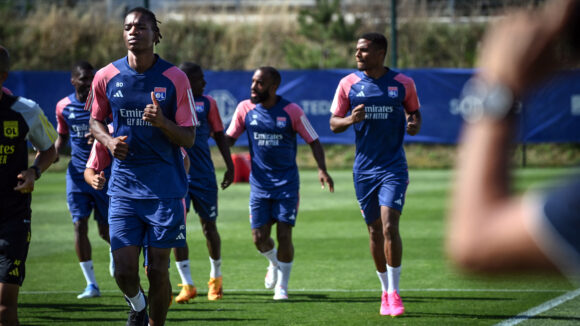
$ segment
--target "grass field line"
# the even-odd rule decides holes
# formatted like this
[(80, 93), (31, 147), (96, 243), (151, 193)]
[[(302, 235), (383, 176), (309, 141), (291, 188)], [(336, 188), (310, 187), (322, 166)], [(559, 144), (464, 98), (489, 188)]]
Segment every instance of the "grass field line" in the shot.
[(511, 326), (516, 325), (526, 320), (544, 312), (575, 298), (580, 295), (580, 288), (573, 291), (571, 291), (563, 295), (548, 301), (540, 305), (519, 314), (509, 319), (503, 321), (495, 325), (497, 326)]
[[(401, 289), (401, 293), (410, 292), (484, 292), (523, 293), (562, 293), (570, 290), (532, 289), (461, 289), (439, 288), (425, 288), (423, 289)], [(299, 289), (294, 289), (290, 288), (288, 292), (309, 292), (322, 293), (327, 292), (332, 293), (373, 292), (380, 292), (380, 288), (374, 289), (307, 289), (303, 288)], [(29, 294), (37, 295), (41, 294), (72, 294), (79, 293), (79, 291), (67, 290), (62, 290), (60, 291), (20, 291), (20, 294), (26, 295)], [(272, 290), (262, 289), (224, 289), (224, 293), (247, 292), (264, 292), (268, 293), (273, 291)], [(101, 290), (100, 293), (119, 293), (121, 290)]]

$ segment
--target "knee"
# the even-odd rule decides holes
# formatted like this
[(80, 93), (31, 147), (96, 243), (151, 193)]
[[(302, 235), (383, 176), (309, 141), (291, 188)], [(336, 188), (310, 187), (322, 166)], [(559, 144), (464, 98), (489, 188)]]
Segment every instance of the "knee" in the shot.
[(397, 224), (387, 221), (388, 222), (384, 224), (383, 229), (383, 233), (385, 237), (390, 239), (395, 237), (398, 236), (399, 232), (399, 228)]
[(148, 271), (147, 276), (151, 283), (157, 283), (162, 282), (165, 280), (169, 280), (169, 272), (167, 264), (163, 267), (159, 265), (155, 264), (148, 266)]
[(202, 222), (202, 228), (204, 236), (209, 239), (215, 237), (217, 234), (217, 228), (215, 223), (213, 222)]
[(253, 241), (256, 246), (259, 247), (264, 244), (268, 242), (269, 238), (269, 237), (266, 233), (261, 231), (257, 229), (254, 229), (252, 232)]
[(81, 235), (86, 236), (88, 233), (88, 226), (87, 219), (82, 219), (74, 223), (74, 230), (77, 235)]

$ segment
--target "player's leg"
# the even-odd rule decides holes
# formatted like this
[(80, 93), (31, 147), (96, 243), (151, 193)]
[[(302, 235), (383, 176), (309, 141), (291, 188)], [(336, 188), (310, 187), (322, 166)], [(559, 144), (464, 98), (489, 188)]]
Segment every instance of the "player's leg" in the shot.
[[(104, 191), (97, 191), (93, 189), (93, 196), (95, 204), (94, 209), (94, 217), (97, 222), (98, 226), (98, 232), (100, 237), (104, 240), (110, 245), (109, 227), (108, 220), (108, 214), (109, 198)], [(109, 272), (112, 278), (114, 276), (114, 262), (111, 250), (109, 246)]]
[(171, 287), (168, 267), (171, 250), (170, 248), (162, 248), (148, 247), (148, 271), (147, 275), (150, 285), (149, 289), (150, 319), (150, 325), (164, 325), (167, 313), (171, 300), (171, 296), (167, 294), (171, 293)]
[(174, 257), (176, 266), (182, 282), (178, 284), (182, 289), (175, 299), (176, 303), (186, 303), (194, 299), (197, 295), (197, 290), (191, 275), (190, 263), (189, 258), (189, 250), (186, 242), (185, 247), (173, 248)]
[(288, 284), (293, 263), (294, 253), (294, 248), (292, 238), (292, 230), (295, 224), (297, 216), (299, 203), (299, 197), (297, 192), (295, 197), (276, 200), (271, 213), (275, 216), (277, 220), (278, 262), (278, 274), (274, 297), (275, 300), (283, 300), (288, 299)]
[(14, 284), (4, 283), (0, 282), (0, 325), (19, 325), (18, 320), (17, 304), (18, 300), (18, 296), (20, 285)]
[(271, 237), (271, 228), (273, 223), (271, 211), (271, 199), (255, 197), (251, 194), (250, 197), (250, 217), (253, 241), (257, 249), (269, 262), (269, 264), (265, 278), (264, 284), (266, 289), (273, 289), (277, 281), (277, 275), (278, 263), (277, 252), (274, 241)]

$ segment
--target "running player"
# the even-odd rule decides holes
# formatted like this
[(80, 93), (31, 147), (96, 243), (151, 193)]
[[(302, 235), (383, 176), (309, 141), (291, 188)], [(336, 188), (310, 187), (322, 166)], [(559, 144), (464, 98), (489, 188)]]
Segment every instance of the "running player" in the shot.
[[(179, 146), (190, 147), (194, 144), (196, 119), (193, 99), (187, 76), (180, 70), (154, 53), (154, 46), (162, 38), (154, 12), (138, 6), (125, 15), (123, 36), (129, 55), (110, 64), (98, 71), (93, 82), (86, 108), (91, 111), (90, 125), (95, 138), (105, 145), (114, 156), (108, 193), (110, 197), (109, 215), (110, 237), (115, 266), (115, 277), (131, 308), (127, 325), (164, 325), (171, 298), (171, 288), (168, 268), (171, 248), (185, 246), (186, 233), (183, 215), (185, 208), (183, 199), (187, 190), (187, 177), (184, 169), (176, 169), (184, 164)], [(147, 245), (147, 259), (149, 286), (149, 303), (140, 288), (139, 271), (139, 256), (142, 245)], [(109, 135), (105, 121), (111, 114), (113, 119), (114, 129), (113, 137)], [(146, 314), (148, 303), (150, 316)]]
[(356, 195), (369, 232), (371, 252), (382, 287), (380, 315), (398, 316), (404, 313), (404, 307), (399, 294), (399, 284), (402, 255), (402, 243), (399, 232), (399, 220), (404, 205), (406, 189), (409, 181), (406, 158), (403, 147), (405, 129), (409, 135), (416, 135), (421, 125), (420, 107), (413, 79), (384, 66), (384, 61), (387, 51), (387, 39), (380, 33), (367, 33), (358, 39), (355, 55), (358, 71), (343, 78), (338, 85), (331, 107), (330, 127), (333, 132), (338, 133), (345, 131), (352, 125), (355, 131), (356, 150), (353, 174)]
[[(0, 134), (0, 189), (0, 325), (19, 325), (17, 311), (19, 290), (23, 283), (25, 276), (25, 266), (31, 234), (31, 193), (34, 189), (35, 182), (48, 167), (56, 160), (57, 156), (54, 145), (57, 135), (55, 130), (45, 116), (41, 108), (33, 101), (20, 97), (16, 97), (6, 93), (2, 90), (0, 94), (0, 123), (2, 130)], [(0, 89), (8, 77), (10, 62), (8, 51), (0, 44)], [(37, 149), (36, 156), (32, 165), (28, 167), (28, 151), (27, 140)]]
[[(298, 210), (299, 194), (299, 176), (296, 161), (297, 142), (296, 137), (297, 133), (309, 144), (318, 166), (319, 179), (323, 188), (327, 183), (330, 191), (334, 192), (334, 184), (326, 169), (324, 151), (316, 133), (301, 108), (296, 104), (276, 95), (281, 79), (279, 72), (274, 67), (260, 67), (255, 72), (252, 79), (250, 99), (240, 102), (235, 111), (230, 125), (226, 133), (231, 146), (243, 132), (247, 131), (251, 153), (250, 196), (249, 205), (253, 241), (259, 252), (270, 261), (265, 279), (265, 287), (269, 289), (275, 288), (273, 300), (288, 300), (288, 284), (294, 256), (294, 249), (292, 239), (292, 229), (295, 224)], [(278, 250), (270, 235), (273, 223), (277, 223)]]
[[(195, 100), (196, 113), (199, 123), (196, 129), (196, 136), (195, 145), (187, 149), (192, 165), (188, 175), (189, 188), (188, 195), (197, 214), (199, 215), (203, 233), (206, 239), (211, 269), (208, 285), (208, 300), (217, 300), (222, 298), (223, 294), (221, 266), (221, 242), (216, 223), (218, 212), (218, 202), (216, 177), (208, 142), (210, 136), (214, 138), (226, 165), (226, 170), (221, 186), (222, 190), (226, 188), (234, 181), (234, 167), (229, 148), (223, 130), (223, 124), (215, 100), (208, 95), (202, 95), (206, 84), (203, 71), (199, 65), (189, 62), (184, 62), (179, 67), (188, 77)], [(189, 269), (188, 246), (181, 248), (175, 248), (174, 253), (177, 265), (182, 281), (182, 289), (180, 293), (175, 299), (177, 303), (184, 303), (194, 298), (197, 292)], [(190, 204), (188, 199), (187, 206), (189, 211)]]
[[(62, 153), (70, 138), (71, 158), (67, 169), (66, 177), (67, 205), (72, 217), (75, 235), (75, 250), (87, 285), (84, 291), (76, 297), (80, 299), (100, 296), (100, 290), (96, 280), (91, 256), (92, 252), (88, 232), (88, 221), (92, 211), (94, 210), (94, 217), (98, 224), (99, 236), (109, 244), (108, 209), (108, 198), (105, 192), (96, 191), (84, 182), (84, 170), (92, 145), (92, 137), (89, 132), (89, 125), (90, 113), (84, 110), (85, 105), (94, 75), (94, 69), (91, 64), (85, 61), (80, 61), (73, 66), (71, 74), (71, 84), (75, 87), (75, 92), (60, 100), (56, 106), (57, 131), (59, 136), (56, 141), (55, 146), (58, 153)], [(109, 268), (112, 277), (113, 276), (112, 261), (112, 256)]]

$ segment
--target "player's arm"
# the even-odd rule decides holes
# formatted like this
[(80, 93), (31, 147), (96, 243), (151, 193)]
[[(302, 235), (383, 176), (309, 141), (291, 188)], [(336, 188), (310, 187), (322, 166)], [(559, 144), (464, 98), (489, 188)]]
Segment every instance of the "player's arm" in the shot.
[(67, 134), (63, 134), (59, 133), (57, 138), (55, 142), (56, 157), (54, 163), (55, 163), (59, 161), (59, 156), (63, 151), (69, 139), (69, 135)]
[(92, 168), (86, 167), (84, 173), (84, 178), (86, 182), (87, 183), (93, 188), (96, 190), (102, 190), (107, 180), (105, 176), (104, 171), (102, 171), (98, 173)]
[(213, 132), (213, 137), (226, 165), (226, 171), (224, 174), (223, 180), (221, 184), (221, 189), (226, 189), (233, 182), (234, 178), (234, 174), (235, 168), (231, 156), (230, 148), (235, 142), (235, 138), (231, 144), (228, 138), (234, 138), (228, 136), (226, 137), (223, 131)]
[(323, 190), (327, 183), (330, 192), (334, 192), (334, 184), (333, 180), (327, 172), (325, 158), (324, 150), (318, 138), (309, 144), (311, 148), (313, 156), (317, 164), (318, 168), (318, 174), (319, 180)]
[(422, 118), (421, 113), (419, 110), (409, 113), (405, 110), (406, 120), (407, 122), (406, 131), (409, 135), (413, 136), (417, 134), (420, 130), (422, 123)]
[(352, 125), (356, 123), (360, 122), (364, 120), (365, 116), (364, 104), (360, 104), (355, 107), (352, 111), (350, 115), (343, 117), (337, 116), (339, 115), (332, 114), (330, 120), (330, 128), (332, 132), (336, 133), (340, 133), (345, 131)]
[(152, 103), (147, 105), (144, 110), (143, 116), (143, 120), (148, 122), (155, 127), (159, 128), (171, 142), (179, 146), (187, 148), (193, 146), (195, 139), (195, 127), (178, 126), (177, 124), (165, 117), (159, 104), (153, 92), (151, 92), (151, 99)]
[[(537, 212), (534, 207), (511, 193), (511, 182), (509, 173), (510, 145), (513, 139), (516, 120), (509, 112), (506, 118), (495, 118), (487, 114), (477, 121), (466, 125), (460, 146), (448, 229), (448, 252), (452, 259), (468, 269), (490, 271), (554, 267), (537, 246), (526, 226), (527, 221)], [(553, 56), (554, 42), (567, 23), (576, 1), (555, 1), (547, 4), (543, 10), (532, 13), (521, 12), (504, 20), (489, 31), (484, 40), (479, 59), (481, 73), (478, 77), (490, 85), (502, 85), (513, 92), (516, 97), (551, 70), (558, 61)], [(511, 109), (508, 104), (504, 109)]]
[(91, 117), (89, 123), (91, 132), (95, 139), (103, 144), (107, 147), (114, 157), (122, 160), (126, 158), (129, 150), (129, 146), (125, 141), (127, 138), (127, 136), (123, 136), (113, 137), (109, 134), (108, 128), (104, 122)]

